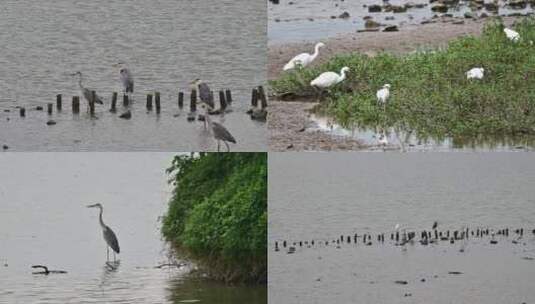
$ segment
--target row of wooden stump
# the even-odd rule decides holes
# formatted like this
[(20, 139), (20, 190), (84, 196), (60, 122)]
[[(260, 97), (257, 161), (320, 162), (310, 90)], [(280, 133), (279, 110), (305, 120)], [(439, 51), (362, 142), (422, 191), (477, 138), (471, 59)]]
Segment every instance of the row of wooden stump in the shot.
[[(267, 98), (263, 86), (259, 86), (252, 89), (251, 98), (251, 108), (259, 108), (263, 110), (267, 107)], [(146, 110), (151, 111), (155, 108), (156, 113), (160, 114), (161, 108), (160, 92), (155, 92), (154, 95), (149, 93), (146, 97)], [(229, 89), (219, 91), (219, 97), (220, 111), (224, 111), (232, 102), (232, 91)], [(197, 93), (195, 89), (192, 89), (190, 96), (190, 112), (196, 112), (197, 108)], [(71, 104), (72, 112), (74, 114), (80, 114), (80, 96), (73, 96)], [(94, 116), (95, 113), (95, 108), (96, 92), (91, 90), (92, 97), (89, 101), (89, 113)], [(110, 110), (113, 113), (117, 111), (118, 92), (113, 92)], [(63, 105), (62, 94), (58, 94), (56, 97), (56, 109), (58, 112), (62, 111)], [(180, 91), (178, 94), (178, 108), (183, 110), (184, 104), (184, 92)], [(122, 103), (124, 107), (128, 107), (130, 104), (129, 95), (123, 94)], [(54, 103), (47, 103), (47, 113), (52, 116), (53, 113)], [(26, 116), (26, 107), (19, 107), (19, 113), (22, 118)]]

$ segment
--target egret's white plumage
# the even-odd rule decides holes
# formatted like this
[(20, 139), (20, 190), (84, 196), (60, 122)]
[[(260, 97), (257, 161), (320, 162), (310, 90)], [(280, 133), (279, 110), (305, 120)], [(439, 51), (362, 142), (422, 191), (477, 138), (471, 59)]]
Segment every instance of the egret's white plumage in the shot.
[(314, 53), (312, 54), (306, 53), (302, 53), (292, 58), (283, 68), (284, 71), (290, 70), (295, 68), (300, 65), (301, 67), (305, 67), (306, 66), (316, 59), (316, 58), (319, 54), (319, 48), (325, 46), (324, 43), (320, 42), (315, 45)]
[(349, 68), (344, 66), (341, 70), (340, 75), (334, 72), (325, 72), (321, 74), (313, 80), (310, 83), (311, 86), (323, 89), (327, 88), (339, 83), (344, 80), (346, 79), (346, 74), (349, 70)]
[(476, 67), (477, 68), (473, 68), (467, 72), (466, 71), (467, 79), (483, 79), (484, 75), (484, 68), (480, 68)]
[(519, 33), (513, 30), (508, 28), (504, 28), (504, 30), (503, 30), (508, 39), (514, 42), (518, 42), (520, 38), (520, 37)]
[(389, 92), (390, 84), (384, 84), (382, 88), (381, 89), (377, 91), (376, 95), (378, 103), (385, 105), (387, 102), (390, 96), (390, 90)]

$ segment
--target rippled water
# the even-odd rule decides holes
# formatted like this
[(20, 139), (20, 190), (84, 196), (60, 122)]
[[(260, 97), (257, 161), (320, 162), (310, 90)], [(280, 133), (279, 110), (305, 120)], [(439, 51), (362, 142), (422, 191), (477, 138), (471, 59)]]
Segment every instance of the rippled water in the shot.
[[(535, 299), (532, 283), (535, 261), (526, 258), (535, 258), (535, 237), (530, 231), (535, 228), (535, 192), (532, 183), (535, 177), (535, 163), (532, 153), (435, 153), (426, 154), (322, 153), (275, 153), (270, 156), (269, 187), (269, 297), (271, 303), (466, 303), (532, 303)], [(376, 244), (369, 246), (343, 244), (339, 250), (332, 246), (297, 247), (295, 254), (287, 254), (284, 249), (275, 253), (273, 245), (276, 240), (334, 240), (342, 234), (391, 232), (396, 223), (409, 230), (429, 229), (436, 219), (441, 229), (459, 229), (463, 227), (523, 227), (530, 230), (518, 244), (512, 244), (512, 236), (508, 238), (497, 237), (498, 245), (490, 245), (488, 240), (471, 239), (467, 242), (445, 243), (428, 246), (408, 246), (406, 251), (387, 240), (384, 245)], [(406, 280), (406, 285), (395, 284), (395, 280)], [(452, 271), (460, 271), (460, 275), (448, 274)]]
[[(190, 277), (188, 273), (193, 266), (187, 266), (179, 269), (153, 268), (158, 265), (169, 262), (167, 245), (161, 240), (159, 217), (165, 212), (170, 191), (164, 171), (174, 154), (166, 153), (3, 153), (0, 157), (0, 242), (0, 303), (183, 303), (195, 300), (199, 303), (266, 303), (266, 287), (231, 287)], [(103, 221), (116, 232), (121, 249), (119, 264), (113, 269), (106, 265), (106, 248), (98, 221), (98, 210), (85, 208), (88, 203), (102, 202), (104, 208)], [(68, 274), (33, 275), (30, 265), (42, 264), (56, 270), (66, 270)]]
[[(417, 24), (432, 17), (435, 13), (430, 10), (433, 5), (429, 5), (429, 1), (421, 0), (408, 1), (402, 0), (391, 0), (386, 2), (392, 5), (403, 5), (407, 3), (427, 5), (421, 8), (411, 8), (405, 13), (394, 13), (390, 12), (368, 13), (368, 5), (384, 5), (383, 1), (369, 0), (346, 1), (340, 0), (325, 1), (321, 0), (282, 0), (276, 5), (269, 1), (268, 7), (269, 25), (268, 35), (270, 43), (283, 43), (320, 40), (342, 33), (352, 33), (365, 28), (365, 21), (362, 17), (371, 16), (376, 21), (383, 24), (392, 25)], [(455, 17), (463, 17), (465, 12), (471, 12), (476, 16), (482, 13), (494, 15), (484, 9), (471, 11), (468, 1), (459, 1), (458, 5), (452, 5), (447, 12)], [(500, 1), (498, 15), (507, 15), (515, 13), (523, 14), (532, 13), (534, 8), (528, 6), (523, 9), (512, 8)], [(351, 16), (345, 19), (335, 18), (347, 11)]]
[[(0, 46), (0, 144), (7, 144), (11, 150), (38, 151), (92, 150), (121, 151), (141, 150), (178, 151), (212, 150), (216, 147), (203, 131), (201, 122), (188, 123), (186, 119), (188, 110), (178, 111), (177, 96), (179, 89), (188, 92), (185, 104), (189, 104), (189, 82), (198, 77), (208, 82), (215, 91), (229, 87), (233, 94), (233, 112), (215, 120), (222, 121), (238, 141), (233, 150), (266, 151), (266, 124), (253, 121), (245, 114), (250, 102), (251, 88), (264, 84), (266, 77), (266, 4), (261, 1), (234, 0), (180, 1), (166, 0), (156, 1), (74, 1), (66, 0), (52, 1), (2, 1), (0, 9)], [(118, 68), (111, 66), (120, 61), (126, 62), (135, 76), (135, 91), (132, 120), (125, 121), (108, 112), (113, 91), (120, 91)], [(77, 80), (68, 74), (81, 70), (84, 75), (84, 86), (94, 89), (104, 98), (106, 105), (97, 107), (97, 120), (92, 120), (85, 114), (86, 102), (82, 101), (80, 118), (73, 118), (70, 110), (71, 96), (79, 94)], [(55, 102), (56, 94), (64, 95), (64, 112), (52, 116), (58, 125), (47, 127), (47, 113), (33, 110), (36, 106), (46, 106), (46, 102)], [(154, 91), (161, 92), (162, 111), (160, 117), (145, 112), (146, 94)], [(17, 106), (24, 106), (28, 109), (25, 119), (19, 118)]]

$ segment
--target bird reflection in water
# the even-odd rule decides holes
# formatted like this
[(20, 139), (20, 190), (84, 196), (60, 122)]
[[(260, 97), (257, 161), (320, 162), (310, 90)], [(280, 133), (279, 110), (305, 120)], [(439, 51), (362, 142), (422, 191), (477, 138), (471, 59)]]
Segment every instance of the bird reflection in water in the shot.
[(112, 280), (115, 276), (118, 270), (120, 265), (120, 261), (110, 262), (108, 261), (104, 263), (103, 272), (101, 277), (101, 281), (99, 287), (102, 288), (110, 285), (110, 280)]

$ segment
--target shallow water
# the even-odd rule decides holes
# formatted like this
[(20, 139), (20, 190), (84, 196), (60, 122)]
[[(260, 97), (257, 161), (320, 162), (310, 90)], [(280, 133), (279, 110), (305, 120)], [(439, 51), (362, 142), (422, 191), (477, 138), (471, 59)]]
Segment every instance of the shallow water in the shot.
[(535, 144), (535, 140), (530, 137), (498, 137), (488, 136), (476, 138), (458, 138), (454, 139), (450, 137), (440, 138), (423, 138), (412, 132), (397, 130), (390, 128), (386, 131), (386, 136), (388, 144), (384, 146), (380, 144), (379, 139), (381, 135), (381, 130), (373, 128), (359, 127), (352, 129), (346, 128), (335, 122), (335, 120), (319, 113), (311, 113), (309, 119), (309, 124), (306, 128), (307, 131), (319, 131), (339, 137), (354, 139), (369, 147), (368, 150), (397, 150), (405, 152), (412, 151), (436, 151), (440, 152), (459, 151), (477, 151), (481, 152), (490, 151), (496, 152), (511, 151), (532, 151)]
[[(307, 41), (314, 41), (335, 36), (342, 33), (352, 33), (365, 28), (364, 16), (372, 16), (373, 20), (386, 25), (418, 24), (423, 21), (431, 18), (436, 14), (430, 10), (434, 4), (430, 5), (428, 1), (420, 0), (411, 1), (397, 0), (387, 1), (392, 5), (403, 5), (407, 3), (418, 4), (427, 4), (422, 8), (412, 8), (403, 13), (382, 12), (369, 14), (367, 5), (383, 5), (383, 1), (358, 0), (354, 1), (332, 0), (283, 0), (276, 5), (268, 1), (268, 35), (270, 44), (276, 44)], [(476, 16), (485, 13), (492, 16), (492, 13), (484, 9), (472, 11), (468, 6), (469, 2), (461, 0), (457, 5), (451, 6), (448, 13), (456, 17), (463, 17), (466, 12), (471, 12)], [(508, 15), (514, 13), (526, 14), (534, 11), (529, 5), (524, 9), (517, 9), (509, 7), (500, 1), (498, 15)], [(350, 17), (345, 19), (335, 18), (345, 12), (349, 12)], [(387, 20), (393, 17), (393, 20)]]
[[(179, 303), (196, 300), (200, 303), (266, 303), (266, 287), (229, 287), (216, 283), (193, 278), (187, 275), (194, 265), (171, 269), (166, 267), (159, 269), (153, 267), (169, 262), (169, 250), (161, 238), (159, 217), (165, 213), (171, 190), (164, 171), (169, 165), (174, 154), (168, 153), (3, 153), (0, 157), (0, 261), (0, 303)], [(98, 221), (98, 209), (90, 209), (85, 206), (96, 201), (104, 205), (103, 221), (115, 231), (121, 248), (120, 263), (113, 269), (106, 265), (106, 248)], [(68, 274), (33, 275), (30, 265), (43, 264), (54, 270), (66, 270)]]
[[(156, 3), (138, 0), (126, 1), (48, 1), (45, 6), (42, 2), (24, 0), (19, 1), (4, 1), (0, 10), (0, 44), (3, 48), (0, 54), (0, 142), (17, 151), (74, 151), (84, 150), (129, 151), (134, 150), (181, 151), (214, 150), (216, 146), (203, 131), (201, 122), (187, 123), (187, 109), (180, 112), (177, 105), (178, 89), (187, 92), (184, 105), (189, 105), (189, 82), (199, 77), (208, 82), (217, 95), (219, 89), (231, 89), (233, 94), (233, 112), (221, 119), (239, 143), (231, 150), (250, 151), (266, 151), (266, 124), (253, 121), (245, 114), (250, 102), (251, 89), (266, 82), (266, 7), (262, 1), (233, 0), (183, 1), (163, 0)], [(121, 92), (118, 69), (111, 66), (120, 61), (127, 62), (135, 77), (135, 99), (133, 118), (126, 122), (116, 116), (108, 112), (113, 91)], [(81, 100), (81, 116), (74, 119), (71, 113), (71, 97), (79, 94), (77, 80), (68, 74), (82, 70), (84, 77), (84, 86), (94, 89), (105, 99), (105, 106), (97, 106), (97, 120), (91, 120), (86, 114), (86, 102)], [(57, 94), (63, 94), (63, 113), (51, 115), (58, 125), (46, 126), (47, 114), (32, 109), (55, 101)], [(162, 111), (159, 117), (145, 112), (146, 93), (161, 92)], [(17, 106), (27, 107), (26, 119), (19, 118)]]
[[(395, 303), (399, 302), (422, 303), (480, 303), (529, 303), (535, 300), (531, 279), (535, 270), (535, 262), (524, 257), (535, 258), (535, 236), (529, 231), (517, 245), (512, 243), (513, 237), (505, 238), (497, 237), (498, 245), (490, 245), (488, 239), (460, 242), (426, 246), (407, 246), (406, 252), (388, 240), (382, 245), (375, 243), (369, 246), (343, 244), (340, 249), (330, 246), (298, 247), (294, 254), (287, 254), (284, 249), (275, 253), (273, 243), (278, 240), (330, 240), (338, 238), (342, 234), (391, 232), (397, 222), (404, 229), (430, 229), (434, 220), (438, 221), (440, 229), (459, 229), (463, 227), (524, 227), (530, 231), (535, 228), (535, 191), (532, 186), (535, 169), (532, 155), (528, 153), (453, 153), (395, 154), (379, 155), (371, 153), (275, 153), (270, 156), (269, 187), (269, 298), (271, 303)], [(407, 280), (407, 285), (396, 284), (395, 280)], [(458, 275), (448, 274), (452, 271), (463, 272)]]

